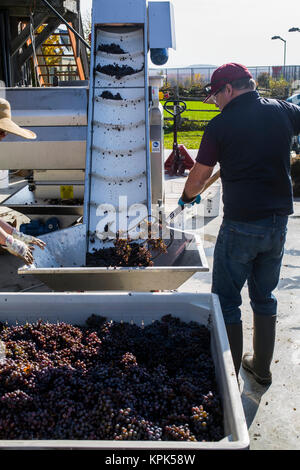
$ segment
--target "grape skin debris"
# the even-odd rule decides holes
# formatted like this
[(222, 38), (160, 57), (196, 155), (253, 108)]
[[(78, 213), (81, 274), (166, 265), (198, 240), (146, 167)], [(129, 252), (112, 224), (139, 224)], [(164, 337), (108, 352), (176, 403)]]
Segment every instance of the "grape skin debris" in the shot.
[(105, 248), (97, 250), (94, 248), (92, 253), (86, 253), (86, 266), (99, 267), (145, 267), (154, 265), (153, 259), (153, 255), (157, 256), (157, 255), (168, 252), (165, 242), (160, 238), (156, 239), (152, 238), (147, 239), (148, 248), (145, 244), (140, 244), (132, 241), (129, 237), (124, 239), (118, 237), (114, 241), (114, 246), (109, 248)]
[(0, 340), (5, 343), (6, 360), (0, 364), (0, 439), (48, 439), (117, 440), (190, 441), (218, 441), (224, 437), (222, 407), (215, 380), (214, 367), (210, 352), (210, 334), (207, 328), (194, 322), (186, 323), (168, 314), (159, 320), (142, 327), (132, 324), (107, 321), (103, 316), (91, 315), (83, 327), (61, 322), (54, 324), (41, 321), (19, 325), (0, 325)]

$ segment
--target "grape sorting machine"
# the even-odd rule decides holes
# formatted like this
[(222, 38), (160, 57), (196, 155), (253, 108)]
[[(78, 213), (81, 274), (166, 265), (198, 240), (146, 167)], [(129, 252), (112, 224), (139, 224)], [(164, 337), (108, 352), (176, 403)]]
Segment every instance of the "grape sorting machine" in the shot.
[[(108, 3), (103, 1), (94, 2), (92, 12), (92, 36), (86, 150), (83, 223), (42, 236), (47, 243), (46, 251), (35, 249), (33, 266), (19, 268), (19, 274), (32, 274), (56, 291), (77, 290), (83, 291), (112, 290), (130, 290), (143, 291), (176, 289), (196, 272), (208, 270), (200, 235), (187, 236), (179, 230), (172, 232), (176, 234), (167, 254), (162, 254), (152, 267), (141, 268), (129, 267), (107, 268), (86, 266), (86, 253), (112, 246), (117, 232), (126, 230), (132, 238), (136, 226), (144, 220), (150, 220), (157, 207), (164, 211), (164, 193), (155, 189), (163, 186), (163, 142), (162, 115), (158, 107), (158, 87), (149, 87), (148, 54), (149, 49), (153, 61), (165, 60), (169, 47), (175, 47), (172, 3), (168, 2), (148, 2), (144, 0), (114, 1)], [(149, 111), (156, 106), (160, 118), (158, 119)]]

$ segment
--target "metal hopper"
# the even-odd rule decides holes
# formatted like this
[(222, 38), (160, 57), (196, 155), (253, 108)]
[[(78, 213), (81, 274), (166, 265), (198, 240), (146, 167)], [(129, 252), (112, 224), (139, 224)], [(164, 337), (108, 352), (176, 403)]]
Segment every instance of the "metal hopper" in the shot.
[[(176, 246), (182, 248), (182, 239), (174, 240), (173, 251), (159, 256), (159, 261), (152, 267), (139, 268), (135, 267), (121, 267), (115, 268), (85, 267), (86, 239), (86, 228), (84, 224), (75, 226), (39, 237), (47, 243), (45, 250), (34, 248), (34, 264), (30, 266), (25, 266), (19, 269), (18, 273), (24, 275), (33, 275), (55, 291), (139, 291), (172, 290), (177, 288), (197, 272), (209, 270), (199, 234), (192, 235), (176, 258)], [(172, 265), (168, 264), (170, 255), (172, 256), (174, 261)]]

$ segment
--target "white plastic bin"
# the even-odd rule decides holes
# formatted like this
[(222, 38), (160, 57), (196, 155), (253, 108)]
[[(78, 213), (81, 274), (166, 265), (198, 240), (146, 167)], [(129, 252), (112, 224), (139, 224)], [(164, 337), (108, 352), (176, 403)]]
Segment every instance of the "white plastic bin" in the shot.
[(219, 183), (215, 183), (217, 184), (212, 184), (207, 190), (203, 198), (204, 213), (204, 217), (216, 217), (219, 215), (220, 207), (221, 187)]
[(9, 186), (9, 171), (7, 170), (0, 170), (0, 189), (8, 188)]
[(77, 449), (144, 450), (180, 450), (195, 451), (203, 449), (212, 450), (247, 450), (249, 446), (249, 437), (226, 332), (218, 297), (214, 294), (200, 294), (171, 292), (155, 293), (130, 292), (122, 293), (100, 293), (0, 293), (0, 321), (12, 324), (17, 323), (33, 322), (39, 319), (51, 322), (62, 321), (82, 325), (91, 314), (97, 314), (105, 317), (109, 320), (133, 322), (139, 325), (148, 324), (155, 320), (160, 320), (163, 315), (170, 314), (181, 319), (186, 322), (195, 321), (208, 327), (211, 332), (211, 350), (220, 395), (222, 400), (225, 436), (221, 441), (215, 442), (148, 441), (91, 441), (78, 440), (36, 441), (0, 440), (0, 449)]

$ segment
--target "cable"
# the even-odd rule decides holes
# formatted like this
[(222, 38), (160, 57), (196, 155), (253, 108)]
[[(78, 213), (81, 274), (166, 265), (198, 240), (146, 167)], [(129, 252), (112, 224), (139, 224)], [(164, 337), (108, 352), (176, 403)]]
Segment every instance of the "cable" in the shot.
[(40, 78), (40, 77), (37, 70), (38, 66), (37, 55), (36, 57), (35, 40), (33, 22), (33, 15), (31, 10), (30, 12), (30, 35), (32, 46), (33, 52), (34, 68), (36, 79), (37, 82), (39, 87), (41, 87)]

